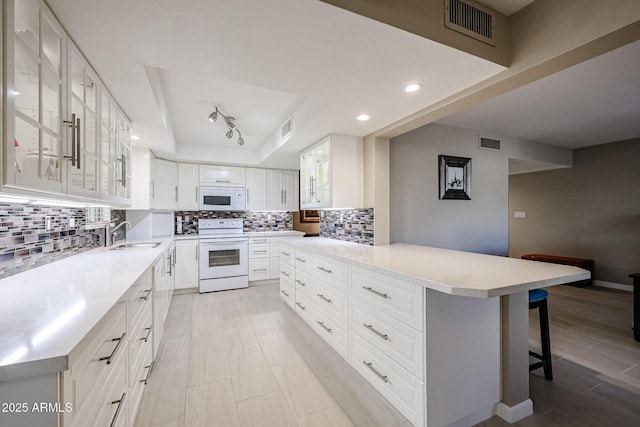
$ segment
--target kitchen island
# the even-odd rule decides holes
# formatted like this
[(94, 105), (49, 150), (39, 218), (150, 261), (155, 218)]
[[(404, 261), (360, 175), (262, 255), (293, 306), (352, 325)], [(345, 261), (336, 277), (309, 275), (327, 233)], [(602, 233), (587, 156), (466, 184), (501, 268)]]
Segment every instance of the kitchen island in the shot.
[(405, 244), (369, 246), (323, 238), (299, 239), (281, 247), (281, 296), (321, 336), (416, 426), (473, 425), (496, 414), (512, 423), (531, 414), (532, 406), (528, 391), (528, 290), (590, 278), (588, 271), (573, 267)]

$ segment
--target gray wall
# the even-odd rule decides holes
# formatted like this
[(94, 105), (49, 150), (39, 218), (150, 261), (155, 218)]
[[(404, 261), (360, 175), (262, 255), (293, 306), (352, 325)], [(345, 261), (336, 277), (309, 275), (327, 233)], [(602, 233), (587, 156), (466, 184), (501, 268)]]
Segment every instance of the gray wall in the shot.
[[(542, 253), (595, 259), (595, 279), (609, 282), (631, 284), (628, 274), (640, 272), (640, 139), (581, 148), (574, 152), (574, 167), (570, 168), (511, 176), (509, 182), (509, 256), (518, 257), (525, 253)], [(527, 211), (526, 219), (513, 219), (513, 211)]]
[[(478, 134), (474, 131), (442, 125), (431, 124), (395, 138), (391, 140), (390, 161), (391, 241), (409, 243), (489, 254), (508, 255), (508, 159), (505, 153), (478, 149)], [(438, 158), (440, 154), (472, 158), (471, 200), (438, 200)]]

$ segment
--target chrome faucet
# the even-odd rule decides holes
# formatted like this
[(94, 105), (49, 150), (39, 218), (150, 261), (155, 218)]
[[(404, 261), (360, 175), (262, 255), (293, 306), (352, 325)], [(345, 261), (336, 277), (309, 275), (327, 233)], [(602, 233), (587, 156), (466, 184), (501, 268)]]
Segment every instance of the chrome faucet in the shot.
[(105, 246), (109, 247), (110, 246), (114, 243), (115, 243), (114, 236), (115, 238), (115, 232), (118, 230), (122, 227), (128, 225), (129, 229), (133, 226), (132, 225), (129, 221), (123, 221), (123, 222), (119, 224), (113, 228), (111, 223), (107, 224), (106, 228), (104, 229), (106, 230), (105, 235)]

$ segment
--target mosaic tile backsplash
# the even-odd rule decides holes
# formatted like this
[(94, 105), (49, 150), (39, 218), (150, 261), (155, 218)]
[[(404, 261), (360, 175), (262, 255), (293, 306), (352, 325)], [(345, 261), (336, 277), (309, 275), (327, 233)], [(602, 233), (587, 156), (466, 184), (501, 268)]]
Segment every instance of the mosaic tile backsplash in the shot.
[(96, 247), (104, 246), (104, 230), (83, 230), (86, 222), (85, 210), (81, 208), (49, 207), (32, 205), (10, 204), (0, 203), (0, 279)]
[(328, 238), (353, 242), (368, 245), (374, 245), (374, 208), (368, 208), (366, 209), (324, 210), (320, 211), (320, 236)]
[(199, 211), (198, 211), (175, 211), (175, 226), (176, 234), (189, 235), (197, 235), (198, 231), (198, 219), (203, 218), (243, 218), (243, 232), (268, 231), (289, 231), (293, 230), (293, 214), (290, 212), (258, 212), (254, 211), (240, 212)]

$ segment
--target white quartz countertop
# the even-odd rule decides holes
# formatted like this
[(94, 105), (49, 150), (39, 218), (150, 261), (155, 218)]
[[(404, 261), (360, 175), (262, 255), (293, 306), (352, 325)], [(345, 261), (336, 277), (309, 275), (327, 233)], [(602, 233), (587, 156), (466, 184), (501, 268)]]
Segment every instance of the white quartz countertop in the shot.
[(245, 232), (244, 235), (251, 237), (278, 237), (283, 236), (281, 237), (290, 236), (304, 236), (305, 234), (304, 232), (292, 230), (287, 230), (285, 231), (257, 231)]
[(116, 303), (120, 300), (133, 283), (161, 256), (173, 239), (169, 238), (156, 238), (145, 241), (162, 242), (157, 248), (130, 248), (122, 250), (110, 250), (106, 248), (97, 248), (0, 280), (0, 383), (43, 374), (58, 372), (67, 369), (69, 353)]
[(462, 296), (487, 298), (516, 293), (553, 285), (587, 279), (591, 276), (588, 271), (576, 267), (489, 255), (399, 243), (389, 245), (371, 246), (318, 237), (296, 240), (288, 243), (298, 248), (306, 249), (339, 259), (347, 259), (353, 264), (368, 269), (391, 275), (403, 280), (448, 294)]

